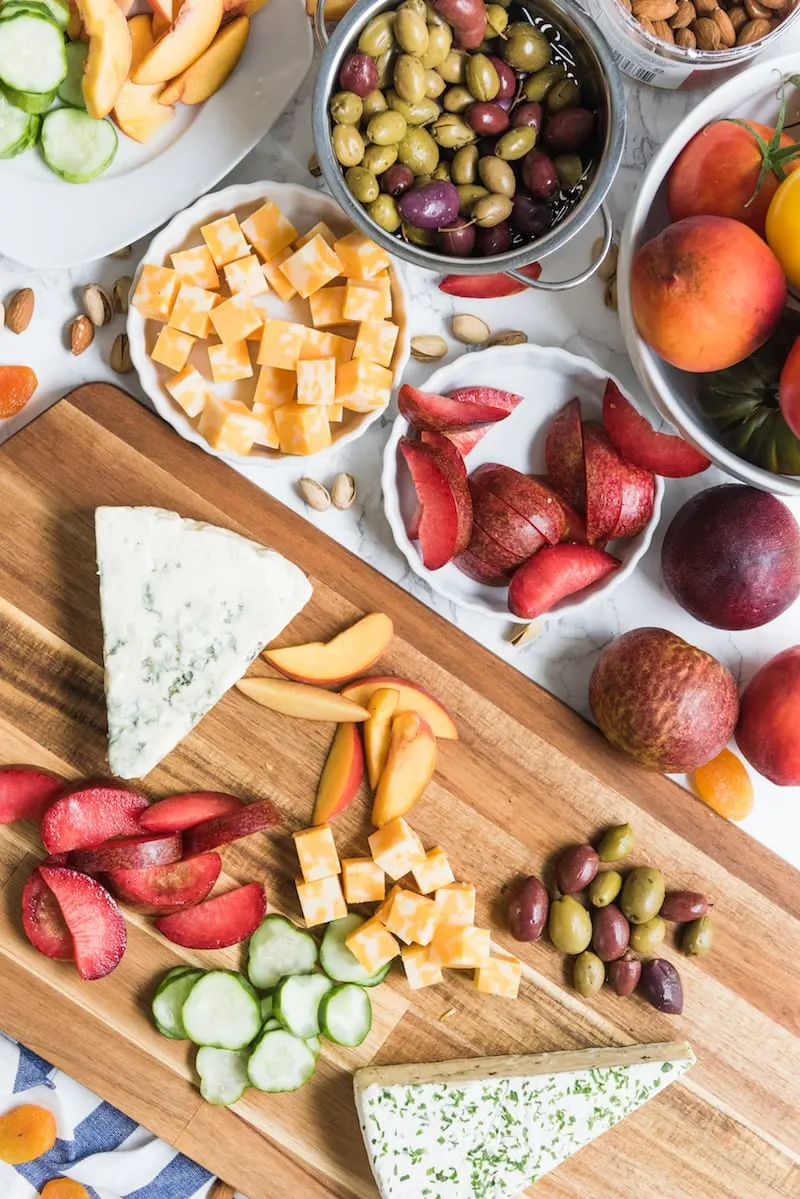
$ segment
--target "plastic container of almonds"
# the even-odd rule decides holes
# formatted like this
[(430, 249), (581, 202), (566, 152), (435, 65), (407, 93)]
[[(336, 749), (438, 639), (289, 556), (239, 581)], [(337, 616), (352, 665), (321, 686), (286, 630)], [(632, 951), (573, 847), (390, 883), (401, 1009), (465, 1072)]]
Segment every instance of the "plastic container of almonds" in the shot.
[(800, 21), (800, 0), (582, 0), (583, 5), (605, 35), (620, 70), (641, 83), (670, 90), (697, 88), (719, 83), (735, 74), (768, 47), (772, 48), (790, 27), (797, 29)]

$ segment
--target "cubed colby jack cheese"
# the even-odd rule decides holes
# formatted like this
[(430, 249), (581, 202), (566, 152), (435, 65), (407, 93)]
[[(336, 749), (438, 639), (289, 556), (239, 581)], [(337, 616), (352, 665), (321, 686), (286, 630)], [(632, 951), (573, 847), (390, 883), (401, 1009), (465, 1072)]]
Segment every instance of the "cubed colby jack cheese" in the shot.
[(692, 1051), (685, 1042), (401, 1066), (372, 1067), (357, 1071), (354, 1080), (356, 1107), (371, 1167), (381, 1199), (511, 1199), (682, 1076), (695, 1063)]
[(284, 557), (228, 530), (182, 518), (175, 513), (148, 507), (100, 507), (95, 516), (108, 719), (110, 769), (119, 778), (141, 778), (164, 758), (242, 675), (264, 646), (274, 639), (311, 598), (312, 588), (304, 573)]
[(295, 832), (293, 837), (304, 881), (310, 883), (337, 875), (342, 871), (334, 840), (333, 832), (330, 826), (326, 824)]
[(304, 918), (308, 927), (312, 927), (345, 917), (347, 913), (347, 909), (338, 875), (334, 875), (311, 882), (306, 882), (298, 878), (295, 884)]
[(385, 880), (384, 873), (371, 858), (342, 859), (342, 873), (345, 898), (348, 904), (375, 902), (382, 902), (385, 896)]

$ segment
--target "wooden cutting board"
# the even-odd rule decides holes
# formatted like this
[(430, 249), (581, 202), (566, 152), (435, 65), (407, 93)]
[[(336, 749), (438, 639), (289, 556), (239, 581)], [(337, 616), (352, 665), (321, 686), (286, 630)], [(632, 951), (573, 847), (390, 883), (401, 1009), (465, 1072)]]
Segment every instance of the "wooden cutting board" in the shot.
[[(351, 1096), (351, 1072), (359, 1065), (680, 1039), (691, 1040), (699, 1062), (687, 1078), (538, 1184), (537, 1199), (764, 1199), (800, 1193), (800, 875), (669, 781), (630, 767), (579, 717), (303, 520), (215, 460), (193, 448), (119, 390), (98, 384), (75, 391), (0, 449), (0, 761), (35, 763), (73, 777), (105, 770), (105, 720), (92, 510), (99, 504), (153, 504), (231, 528), (285, 553), (310, 574), (314, 598), (283, 636), (285, 644), (329, 637), (367, 610), (383, 610), (392, 616), (397, 634), (380, 670), (410, 676), (441, 698), (456, 717), (461, 741), (441, 743), (437, 775), (412, 817), (427, 845), (444, 844), (459, 876), (478, 884), (479, 916), (526, 964), (521, 999), (516, 1003), (479, 996), (467, 976), (450, 972), (444, 985), (413, 995), (398, 970), (374, 994), (376, 1026), (358, 1051), (325, 1049), (314, 1080), (296, 1095), (267, 1096), (251, 1090), (234, 1111), (207, 1106), (194, 1088), (187, 1046), (163, 1040), (150, 1026), (148, 1004), (156, 978), (179, 959), (240, 966), (241, 949), (206, 955), (176, 951), (141, 917), (129, 916), (129, 948), (118, 970), (104, 981), (83, 984), (70, 966), (38, 956), (21, 934), (18, 916), (20, 885), (42, 852), (34, 828), (22, 825), (0, 828), (0, 1026), (254, 1199), (290, 1194), (305, 1198), (375, 1199)], [(713, 953), (701, 962), (678, 957), (687, 997), (683, 1018), (663, 1017), (639, 999), (623, 1001), (607, 992), (587, 1003), (568, 988), (563, 959), (548, 944), (515, 945), (504, 930), (505, 890), (518, 874), (548, 874), (557, 850), (593, 835), (605, 825), (630, 820), (638, 834), (635, 860), (660, 865), (670, 885), (701, 889), (714, 897), (717, 932)], [(232, 691), (145, 783), (154, 798), (180, 789), (215, 788), (275, 801), (286, 817), (286, 827), (225, 849), (227, 881), (264, 880), (273, 905), (299, 916), (291, 882), (296, 865), (288, 831), (305, 825), (332, 727), (280, 718)], [(342, 856), (366, 852), (366, 794), (335, 822)]]

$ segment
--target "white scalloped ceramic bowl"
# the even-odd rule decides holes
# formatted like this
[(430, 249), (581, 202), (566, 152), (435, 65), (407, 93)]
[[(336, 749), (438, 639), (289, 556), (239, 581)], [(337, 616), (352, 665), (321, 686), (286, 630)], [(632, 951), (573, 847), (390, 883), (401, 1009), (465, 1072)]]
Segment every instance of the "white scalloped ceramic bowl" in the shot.
[[(233, 211), (243, 220), (268, 199), (276, 203), (302, 234), (322, 220), (340, 237), (354, 228), (333, 200), (326, 195), (298, 185), (269, 182), (258, 182), (244, 185), (234, 185), (205, 196), (173, 218), (154, 238), (139, 265), (133, 284), (134, 289), (144, 264), (169, 265), (170, 254), (202, 242), (199, 227)], [(150, 354), (161, 327), (159, 323), (146, 319), (131, 305), (127, 326), (131, 358), (143, 388), (159, 414), (183, 437), (212, 455), (237, 464), (273, 466), (293, 457), (267, 448), (255, 447), (249, 455), (222, 453), (212, 448), (164, 387), (171, 371), (151, 360)], [(401, 328), (392, 363), (395, 385), (399, 384), (409, 357), (409, 342), (405, 285), (397, 265), (394, 261), (390, 267), (394, 318)], [(385, 409), (366, 413), (346, 413), (342, 422), (332, 426), (332, 445), (307, 459), (319, 459), (361, 436)], [(308, 302), (298, 298), (284, 303), (271, 291), (255, 300), (272, 318), (310, 323)], [(189, 359), (209, 379), (209, 365), (203, 342), (197, 342)], [(239, 385), (214, 385), (215, 394), (223, 395)]]
[[(470, 472), (485, 462), (498, 462), (531, 474), (545, 474), (544, 446), (547, 430), (559, 410), (575, 395), (581, 399), (584, 418), (601, 419), (603, 394), (609, 374), (594, 362), (561, 349), (527, 344), (468, 353), (431, 374), (421, 389), (442, 394), (462, 386), (486, 385), (522, 394), (525, 398), (510, 416), (494, 425), (470, 454), (466, 463)], [(384, 507), (394, 540), (415, 573), (426, 581), (434, 592), (463, 607), (493, 618), (525, 624), (527, 619), (514, 616), (507, 607), (507, 588), (486, 585), (471, 579), (451, 563), (436, 572), (424, 567), (416, 543), (409, 540), (405, 526), (417, 503), (411, 477), (399, 453), (398, 442), (412, 427), (403, 415), (396, 417), (385, 451), (382, 480)], [(662, 479), (656, 478), (653, 515), (648, 525), (637, 537), (613, 542), (609, 548), (623, 562), (620, 570), (572, 597), (565, 598), (542, 618), (546, 620), (577, 615), (607, 596), (631, 576), (648, 547), (659, 519), (664, 488)]]

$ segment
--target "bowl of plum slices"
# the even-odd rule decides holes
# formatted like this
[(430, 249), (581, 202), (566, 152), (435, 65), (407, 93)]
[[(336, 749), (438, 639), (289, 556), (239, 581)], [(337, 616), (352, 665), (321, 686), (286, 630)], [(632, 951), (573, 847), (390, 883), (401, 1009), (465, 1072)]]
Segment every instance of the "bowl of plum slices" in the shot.
[(613, 379), (598, 364), (558, 348), (525, 344), (470, 353), (432, 373), (423, 389), (403, 384), (398, 395), (399, 410), (385, 452), (382, 480), (385, 510), (395, 541), (415, 573), (446, 599), (484, 615), (524, 623), (540, 617), (572, 616), (607, 595), (634, 571), (650, 542), (660, 514), (664, 483), (660, 476), (685, 474), (682, 454), (692, 449), (681, 439), (656, 432)]

